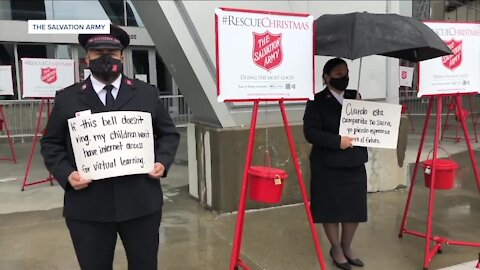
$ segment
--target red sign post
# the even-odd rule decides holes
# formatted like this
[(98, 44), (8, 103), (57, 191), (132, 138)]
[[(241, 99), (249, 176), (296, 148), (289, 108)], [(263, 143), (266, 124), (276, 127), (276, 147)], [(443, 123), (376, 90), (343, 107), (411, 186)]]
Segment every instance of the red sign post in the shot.
[(12, 161), (16, 164), (17, 162), (16, 155), (14, 147), (13, 139), (11, 136), (9, 128), (7, 122), (4, 112), (3, 105), (0, 104), (0, 131), (5, 130), (11, 153), (11, 157), (4, 157), (0, 158), (0, 160), (8, 161)]
[[(229, 269), (250, 269), (241, 258), (241, 251), (247, 199), (247, 192), (249, 188), (261, 189), (261, 187), (252, 185), (251, 181), (263, 177), (269, 178), (269, 167), (261, 167), (268, 173), (262, 176), (263, 171), (258, 171), (259, 167), (252, 166), (252, 159), (259, 105), (263, 101), (275, 101), (279, 103), (286, 134), (313, 239), (316, 248), (316, 252), (321, 269), (326, 269), (320, 243), (310, 211), (310, 204), (307, 193), (285, 107), (285, 101), (313, 99), (314, 91), (313, 17), (306, 14), (295, 14), (265, 11), (222, 8), (216, 11), (216, 33), (217, 85), (218, 101), (223, 102), (253, 102), (253, 108), (248, 145), (242, 183), (232, 254)], [(278, 174), (273, 185), (280, 185), (284, 179)], [(297, 47), (299, 43), (305, 46), (302, 51)], [(255, 190), (260, 194), (270, 192), (263, 190)], [(272, 167), (270, 171), (283, 171)], [(283, 32), (285, 28), (291, 31)], [(287, 174), (282, 172), (283, 178)]]
[(45, 134), (45, 130), (42, 127), (42, 122), (43, 114), (45, 113), (48, 122), (51, 110), (51, 98), (42, 98), (39, 111), (36, 128), (28, 160), (24, 178), (21, 190), (24, 191), (26, 187), (39, 184), (48, 182), (53, 185), (54, 178), (49, 172), (49, 176), (45, 179), (39, 180), (33, 182), (27, 183), (27, 181), (31, 171), (31, 166), (36, 152), (35, 151), (38, 140), (40, 136)]
[[(454, 54), (421, 62), (419, 69), (419, 90), (418, 95), (430, 98), (426, 117), (416, 161), (411, 180), (411, 184), (400, 230), (399, 237), (402, 237), (404, 233), (423, 238), (425, 238), (424, 269), (428, 269), (435, 255), (442, 251), (442, 245), (454, 245), (480, 247), (480, 243), (454, 240), (439, 236), (435, 236), (432, 231), (435, 196), (435, 189), (441, 189), (434, 184), (438, 181), (443, 181), (445, 170), (441, 163), (445, 164), (445, 160), (436, 159), (441, 137), (440, 133), (444, 99), (452, 99), (447, 110), (453, 111), (462, 127), (478, 189), (480, 193), (480, 174), (468, 129), (466, 112), (462, 105), (462, 95), (471, 95), (480, 93), (480, 81), (478, 77), (480, 66), (478, 61), (480, 40), (479, 36), (480, 24), (470, 23), (424, 22), (441, 37)], [(433, 153), (433, 159), (424, 163), (426, 180), (428, 175), (430, 192), (429, 197), (427, 224), (425, 233), (407, 229), (407, 221), (419, 166), (433, 106), (436, 100), (437, 106)], [(454, 169), (452, 165), (448, 172), (452, 178), (455, 174)]]

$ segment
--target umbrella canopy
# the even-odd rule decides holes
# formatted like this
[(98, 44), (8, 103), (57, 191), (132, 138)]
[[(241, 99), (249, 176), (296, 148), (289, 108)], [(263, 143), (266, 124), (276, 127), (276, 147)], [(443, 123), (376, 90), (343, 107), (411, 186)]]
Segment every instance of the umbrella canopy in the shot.
[(323, 15), (316, 20), (316, 55), (343, 57), (352, 60), (366, 56), (373, 55), (381, 55), (416, 62), (451, 54), (451, 51), (433, 30), (420, 21), (410, 17), (401, 16), (396, 14), (374, 14), (365, 12), (361, 13), (355, 13), (332, 15)]

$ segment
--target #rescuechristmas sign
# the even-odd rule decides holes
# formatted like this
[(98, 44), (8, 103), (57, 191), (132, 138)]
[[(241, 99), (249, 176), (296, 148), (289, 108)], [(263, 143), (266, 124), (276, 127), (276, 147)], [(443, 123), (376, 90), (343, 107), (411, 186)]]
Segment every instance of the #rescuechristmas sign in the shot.
[(74, 60), (66, 59), (52, 59), (30, 58), (22, 58), (22, 82), (23, 98), (51, 98), (55, 97), (56, 92), (75, 83), (74, 74)]
[(305, 14), (295, 14), (222, 8), (215, 11), (216, 21), (217, 92), (219, 101), (237, 101), (259, 99), (313, 99), (314, 93), (313, 30), (313, 17)]
[(420, 61), (419, 81), (419, 89), (418, 96), (445, 94), (463, 93), (480, 92), (480, 24), (476, 23), (455, 23), (425, 22), (445, 43), (451, 50), (453, 54), (421, 62)]

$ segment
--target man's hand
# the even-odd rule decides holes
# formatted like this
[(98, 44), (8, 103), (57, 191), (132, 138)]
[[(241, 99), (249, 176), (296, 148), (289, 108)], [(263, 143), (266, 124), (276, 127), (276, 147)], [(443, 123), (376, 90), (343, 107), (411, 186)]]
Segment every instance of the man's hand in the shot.
[(353, 138), (346, 136), (342, 136), (341, 139), (340, 148), (343, 150), (349, 148), (353, 148)]
[(74, 171), (69, 175), (68, 180), (71, 186), (76, 190), (81, 190), (87, 188), (88, 186), (91, 182), (91, 180), (86, 179), (82, 178), (78, 172), (79, 171)]
[(165, 168), (161, 163), (157, 162), (154, 165), (154, 169), (149, 173), (148, 174), (150, 178), (156, 179), (160, 179), (163, 175), (165, 171)]

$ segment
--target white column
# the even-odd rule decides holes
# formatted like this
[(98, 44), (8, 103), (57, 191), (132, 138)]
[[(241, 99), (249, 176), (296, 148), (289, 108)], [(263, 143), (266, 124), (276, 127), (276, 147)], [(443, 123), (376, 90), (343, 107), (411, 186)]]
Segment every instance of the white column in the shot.
[[(386, 63), (386, 102), (394, 104), (399, 104), (399, 60), (397, 59), (388, 57)], [(393, 13), (400, 14), (400, 1), (396, 0), (388, 0), (386, 4), (386, 13)], [(410, 1), (405, 1), (408, 2)]]

